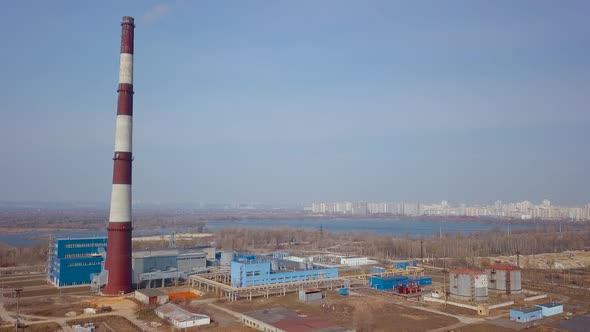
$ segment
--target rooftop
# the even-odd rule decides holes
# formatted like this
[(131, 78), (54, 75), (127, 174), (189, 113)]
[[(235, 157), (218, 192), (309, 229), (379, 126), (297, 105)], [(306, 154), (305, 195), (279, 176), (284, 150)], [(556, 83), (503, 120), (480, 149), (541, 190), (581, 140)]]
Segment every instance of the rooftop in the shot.
[(460, 268), (458, 269), (450, 269), (450, 272), (457, 274), (463, 274), (480, 275), (485, 274), (487, 273), (483, 270), (475, 269), (464, 268)]
[(107, 237), (100, 236), (96, 236), (94, 237), (79, 237), (73, 238), (71, 237), (55, 238), (56, 241), (83, 241), (90, 240), (107, 241)]
[(557, 302), (548, 302), (550, 303), (537, 304), (536, 306), (548, 308), (559, 307), (557, 306), (562, 306), (562, 304)]
[(305, 294), (316, 293), (321, 292), (321, 290), (316, 288), (311, 288), (313, 289), (306, 289), (304, 290)]
[(133, 251), (132, 255), (134, 259), (135, 258), (155, 257), (162, 256), (176, 256), (179, 254), (177, 249), (159, 249), (157, 250), (149, 250)]
[(153, 288), (149, 289), (145, 289), (137, 290), (135, 292), (143, 294), (149, 297), (160, 296), (167, 295), (167, 293), (161, 290)]
[(521, 308), (511, 309), (512, 310), (518, 311), (524, 313), (528, 313), (532, 312), (539, 311), (542, 309), (537, 307), (532, 306), (534, 307), (525, 307)]
[(510, 264), (494, 264), (489, 266), (489, 269), (494, 270), (500, 270), (509, 271), (522, 270), (518, 267)]
[(278, 306), (277, 308), (267, 309), (244, 313), (244, 315), (252, 318), (288, 332), (305, 332), (309, 331), (314, 332), (346, 332), (352, 330), (337, 326), (330, 322), (316, 317), (301, 315), (293, 311)]
[(167, 303), (157, 308), (156, 311), (164, 315), (165, 318), (176, 321), (181, 322), (191, 320), (204, 318), (208, 318), (210, 316), (205, 315), (192, 313), (182, 308), (171, 303)]

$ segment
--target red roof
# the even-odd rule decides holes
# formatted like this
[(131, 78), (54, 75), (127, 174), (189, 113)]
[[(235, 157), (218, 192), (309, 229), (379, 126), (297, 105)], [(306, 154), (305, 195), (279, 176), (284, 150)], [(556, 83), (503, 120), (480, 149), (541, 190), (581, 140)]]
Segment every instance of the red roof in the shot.
[(465, 274), (478, 275), (485, 274), (487, 273), (483, 270), (475, 269), (464, 268), (460, 268), (458, 269), (451, 269), (450, 272), (457, 274)]
[(509, 271), (522, 270), (518, 267), (513, 265), (507, 264), (494, 264), (490, 266), (489, 265), (489, 269), (494, 270), (502, 270)]

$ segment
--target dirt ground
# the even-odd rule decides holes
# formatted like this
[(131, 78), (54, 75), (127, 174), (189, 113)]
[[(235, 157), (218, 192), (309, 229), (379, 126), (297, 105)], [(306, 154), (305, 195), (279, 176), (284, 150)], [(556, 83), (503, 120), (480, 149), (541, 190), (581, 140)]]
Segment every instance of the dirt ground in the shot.
[[(80, 315), (85, 308), (99, 308), (103, 306), (111, 306), (113, 310), (126, 309), (130, 308), (133, 309), (138, 306), (133, 300), (125, 298), (106, 298), (96, 297), (74, 296), (52, 296), (43, 298), (20, 298), (20, 313), (40, 316), (53, 317), (64, 317), (66, 313), (73, 311)], [(12, 301), (4, 306), (8, 309), (7, 310), (13, 311), (17, 308), (15, 301)]]
[[(551, 269), (573, 269), (586, 267), (590, 267), (590, 252), (582, 251), (568, 251), (560, 253), (549, 253), (533, 255), (520, 255), (520, 266), (524, 268)], [(499, 260), (516, 264), (516, 255), (512, 256), (501, 256), (493, 257), (494, 260)]]
[(128, 309), (136, 309), (138, 306), (138, 302), (134, 301), (133, 299), (120, 297), (93, 297), (88, 299), (88, 303), (90, 303), (91, 307), (99, 308), (103, 306), (110, 306), (113, 310)]
[[(49, 296), (64, 294), (92, 295), (91, 291), (89, 286), (76, 287), (59, 289), (54, 287), (48, 284), (47, 287), (39, 289), (27, 289), (27, 287), (23, 287), (23, 291), (21, 293), (21, 297)], [(5, 292), (2, 296), (8, 297), (12, 297), (12, 292)]]
[(297, 293), (289, 294), (285, 297), (277, 296), (267, 298), (257, 298), (250, 301), (245, 300), (232, 303), (225, 303), (221, 305), (238, 312), (244, 312), (276, 307), (284, 307), (298, 312), (302, 314), (317, 316), (344, 327), (354, 329), (367, 329), (373, 331), (391, 331), (391, 327), (395, 326), (397, 331), (423, 331), (451, 325), (459, 322), (454, 318), (435, 314), (395, 304), (390, 300), (377, 297), (363, 296), (355, 296), (343, 297), (332, 291), (328, 291), (325, 299), (308, 304), (299, 302)]
[[(460, 332), (514, 332), (515, 330), (487, 324), (479, 324), (475, 325), (471, 325), (455, 329), (455, 331)], [(526, 331), (537, 332), (564, 332), (566, 331), (545, 326), (532, 326), (534, 327), (527, 328)]]
[(8, 278), (4, 277), (0, 278), (0, 288), (13, 288), (24, 287), (35, 286), (48, 285), (47, 278), (44, 275), (40, 276), (34, 276), (19, 278)]
[(76, 319), (67, 321), (67, 324), (71, 326), (77, 324), (82, 324), (92, 322), (97, 326), (96, 332), (129, 331), (141, 331), (140, 329), (128, 320), (123, 317), (119, 316), (111, 315), (106, 316), (92, 317), (81, 319)]
[[(42, 324), (38, 324), (30, 325), (24, 328), (22, 328), (18, 331), (27, 332), (54, 332), (61, 331), (61, 327), (56, 323), (40, 323)], [(0, 332), (14, 332), (14, 327), (2, 327), (1, 329), (0, 327)]]

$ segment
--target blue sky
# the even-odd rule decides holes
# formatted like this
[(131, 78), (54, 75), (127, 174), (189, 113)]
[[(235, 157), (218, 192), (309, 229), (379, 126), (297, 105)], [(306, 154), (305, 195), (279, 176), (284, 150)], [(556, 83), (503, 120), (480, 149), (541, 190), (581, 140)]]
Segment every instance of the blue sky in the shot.
[(590, 135), (590, 4), (586, 1), (530, 1), (223, 1), (21, 1), (0, 3), (0, 92), (0, 154), (0, 200), (109, 202), (112, 167), (121, 16), (128, 15), (136, 17), (134, 128), (134, 199), (146, 202), (240, 202), (301, 203), (316, 200), (350, 200), (483, 202), (550, 199), (564, 205), (590, 202), (589, 149)]

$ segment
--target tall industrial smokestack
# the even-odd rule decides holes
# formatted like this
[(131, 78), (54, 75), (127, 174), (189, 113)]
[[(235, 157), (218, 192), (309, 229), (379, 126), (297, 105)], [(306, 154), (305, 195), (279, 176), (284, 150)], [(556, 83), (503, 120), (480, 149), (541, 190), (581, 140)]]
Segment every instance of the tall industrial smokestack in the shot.
[(132, 230), (131, 207), (132, 197), (131, 193), (132, 175), (132, 124), (133, 102), (133, 60), (134, 38), (134, 17), (124, 16), (122, 22), (122, 27), (118, 92), (118, 97), (116, 127), (113, 178), (108, 231), (107, 255), (104, 269), (108, 271), (108, 281), (101, 293), (107, 295), (115, 295), (132, 292), (131, 244), (132, 240)]

